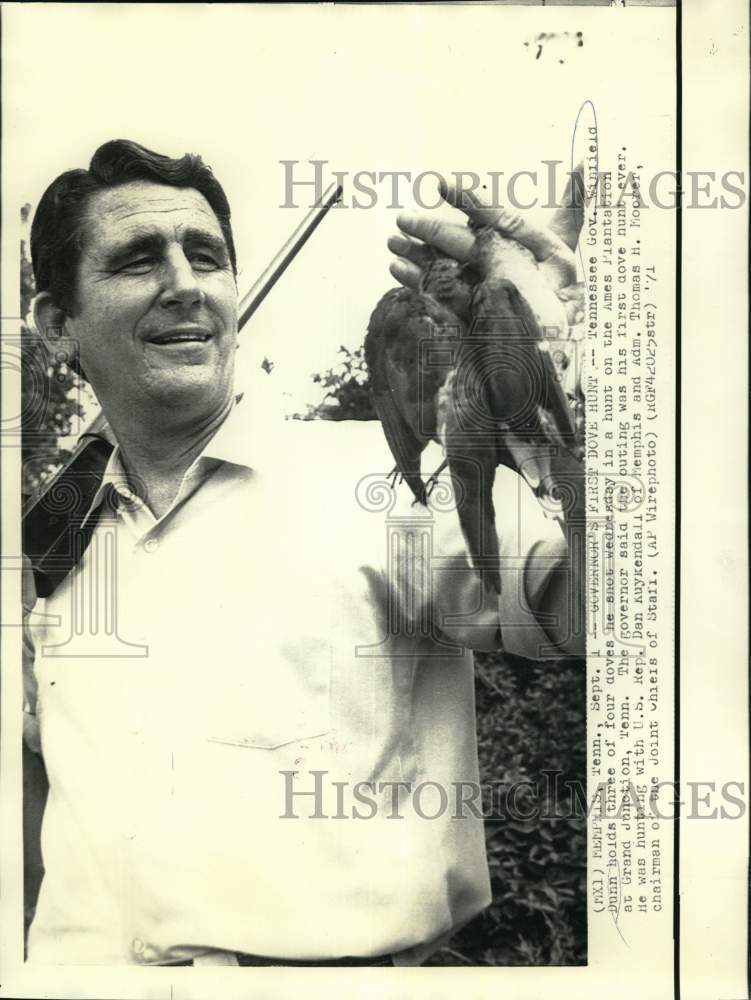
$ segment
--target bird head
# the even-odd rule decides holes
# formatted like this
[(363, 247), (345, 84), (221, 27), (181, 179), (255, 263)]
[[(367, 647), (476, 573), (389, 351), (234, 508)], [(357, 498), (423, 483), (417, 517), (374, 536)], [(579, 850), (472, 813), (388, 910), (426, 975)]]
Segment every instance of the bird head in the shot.
[(471, 282), (465, 266), (455, 260), (436, 251), (432, 251), (432, 258), (425, 267), (420, 286), (421, 292), (430, 296), (452, 311), (456, 316), (463, 320), (469, 320), (472, 291)]

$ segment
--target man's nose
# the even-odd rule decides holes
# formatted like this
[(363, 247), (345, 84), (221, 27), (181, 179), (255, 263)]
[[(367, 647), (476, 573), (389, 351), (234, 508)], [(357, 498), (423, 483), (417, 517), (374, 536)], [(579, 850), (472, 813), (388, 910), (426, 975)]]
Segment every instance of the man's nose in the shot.
[(203, 301), (204, 295), (200, 285), (198, 277), (192, 266), (191, 262), (181, 249), (169, 253), (165, 263), (163, 287), (161, 295), (161, 303), (165, 306), (190, 306)]

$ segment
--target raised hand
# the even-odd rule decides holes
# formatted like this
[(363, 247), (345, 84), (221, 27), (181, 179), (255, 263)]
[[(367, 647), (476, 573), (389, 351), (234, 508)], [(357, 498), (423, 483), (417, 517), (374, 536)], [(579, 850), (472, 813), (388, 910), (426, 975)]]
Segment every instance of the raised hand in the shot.
[(563, 338), (581, 304), (573, 252), (581, 225), (581, 213), (569, 207), (559, 211), (548, 229), (534, 227), (515, 212), (487, 207), (473, 194), (447, 187), (441, 194), (468, 216), (468, 226), (405, 213), (398, 220), (402, 233), (388, 242), (396, 257), (390, 271), (405, 287), (386, 294), (372, 315), (365, 346), (376, 406), (397, 465), (418, 500), (426, 500), (419, 458), (431, 437), (442, 442), (460, 505), (458, 514), (474, 565), (497, 592), (501, 589), (493, 492), (496, 466), (503, 463), (521, 474), (549, 512), (565, 523), (580, 494), (562, 504), (561, 474), (578, 478), (582, 452), (572, 408), (550, 354), (551, 340)]

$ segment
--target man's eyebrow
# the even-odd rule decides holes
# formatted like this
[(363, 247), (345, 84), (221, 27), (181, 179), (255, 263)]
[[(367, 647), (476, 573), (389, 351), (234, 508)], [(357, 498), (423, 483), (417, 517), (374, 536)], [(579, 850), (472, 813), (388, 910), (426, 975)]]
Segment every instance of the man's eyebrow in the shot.
[[(105, 264), (113, 266), (137, 254), (146, 253), (152, 254), (163, 252), (167, 242), (163, 234), (147, 231), (134, 233), (122, 241), (107, 248), (104, 257)], [(202, 246), (210, 249), (223, 259), (228, 258), (228, 249), (223, 238), (206, 229), (190, 227), (181, 234), (180, 238), (183, 245), (191, 247)]]
[(134, 255), (142, 253), (155, 253), (163, 251), (166, 241), (161, 234), (150, 232), (140, 232), (132, 235), (128, 238), (107, 248), (104, 257), (105, 264), (114, 265)]
[(224, 257), (228, 256), (228, 248), (223, 237), (204, 229), (190, 227), (185, 230), (182, 235), (182, 241), (184, 245), (198, 246), (196, 245), (204, 246), (212, 250), (216, 253)]

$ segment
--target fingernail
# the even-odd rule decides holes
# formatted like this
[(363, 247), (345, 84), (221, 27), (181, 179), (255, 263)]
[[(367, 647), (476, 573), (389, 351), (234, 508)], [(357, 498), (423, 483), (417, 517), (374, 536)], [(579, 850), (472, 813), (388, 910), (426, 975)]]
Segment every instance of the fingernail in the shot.
[(419, 224), (420, 217), (418, 213), (411, 211), (402, 211), (397, 218), (397, 224), (399, 228), (409, 230)]

